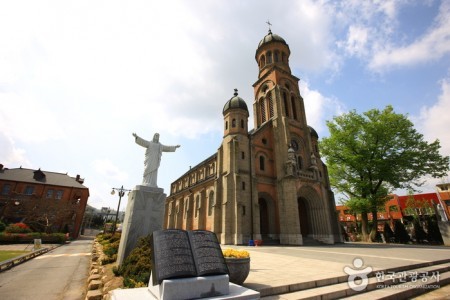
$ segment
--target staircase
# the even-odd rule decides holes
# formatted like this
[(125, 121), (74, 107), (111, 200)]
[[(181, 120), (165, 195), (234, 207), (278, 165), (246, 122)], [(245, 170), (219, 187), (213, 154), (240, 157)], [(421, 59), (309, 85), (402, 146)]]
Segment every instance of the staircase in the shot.
[[(298, 299), (409, 299), (445, 285), (450, 284), (450, 259), (425, 263), (421, 263), (400, 267), (381, 270), (375, 270), (368, 274), (368, 280), (366, 288), (360, 291), (356, 291), (349, 287), (348, 276), (341, 276), (324, 280), (313, 281), (300, 284), (292, 284), (288, 288), (289, 293), (280, 294), (272, 293), (277, 290), (260, 290), (262, 299), (268, 300), (275, 299), (285, 299), (289, 300)], [(361, 281), (355, 280), (356, 288), (362, 287)]]

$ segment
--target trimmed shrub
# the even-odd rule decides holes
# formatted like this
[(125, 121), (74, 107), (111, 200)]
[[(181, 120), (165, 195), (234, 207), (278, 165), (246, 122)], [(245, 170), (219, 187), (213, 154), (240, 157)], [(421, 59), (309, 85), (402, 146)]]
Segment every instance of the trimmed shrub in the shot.
[(150, 235), (146, 237), (139, 238), (137, 245), (131, 252), (119, 268), (112, 271), (118, 276), (124, 276), (124, 286), (129, 288), (133, 288), (138, 287), (147, 286), (150, 276), (152, 264), (151, 258)]
[(24, 223), (14, 223), (16, 224), (11, 224), (6, 227), (5, 230), (6, 233), (29, 233), (33, 231)]

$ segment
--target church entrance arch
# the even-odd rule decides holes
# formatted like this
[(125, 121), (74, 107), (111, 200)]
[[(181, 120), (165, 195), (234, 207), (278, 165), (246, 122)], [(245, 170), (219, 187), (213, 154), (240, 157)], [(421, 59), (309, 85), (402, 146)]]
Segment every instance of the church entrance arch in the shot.
[(258, 198), (259, 216), (259, 227), (260, 233), (263, 238), (268, 237), (273, 238), (277, 236), (276, 223), (276, 218), (275, 207), (273, 199), (268, 194), (264, 193), (260, 193)]
[(298, 208), (298, 213), (299, 217), (300, 231), (303, 237), (307, 236), (310, 232), (309, 226), (310, 227), (308, 219), (308, 212), (307, 208), (306, 199), (302, 197), (297, 198)]
[(265, 199), (263, 198), (259, 198), (258, 202), (259, 206), (260, 224), (260, 233), (263, 235), (267, 235), (269, 232), (269, 219), (267, 203)]
[(323, 201), (320, 197), (316, 190), (311, 186), (306, 185), (301, 188), (297, 191), (298, 214), (300, 226), (300, 232), (303, 237), (310, 237), (320, 241), (324, 239), (324, 234), (327, 230), (329, 223)]

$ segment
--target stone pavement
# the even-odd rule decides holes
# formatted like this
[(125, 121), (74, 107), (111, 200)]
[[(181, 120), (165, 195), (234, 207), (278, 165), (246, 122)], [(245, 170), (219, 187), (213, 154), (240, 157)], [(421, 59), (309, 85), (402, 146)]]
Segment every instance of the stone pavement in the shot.
[[(345, 267), (354, 268), (353, 262), (357, 258), (361, 258), (364, 267), (371, 267), (374, 271), (381, 270), (445, 260), (450, 261), (450, 248), (442, 246), (429, 246), (409, 245), (345, 243), (336, 245), (324, 246), (303, 246), (299, 247), (271, 246), (252, 247), (242, 246), (223, 246), (224, 249), (229, 248), (244, 249), (250, 252), (251, 262), (251, 271), (243, 286), (262, 292), (261, 296), (287, 293), (294, 287), (301, 289), (313, 287), (320, 281), (320, 285), (331, 283), (339, 278), (339, 282), (347, 281), (348, 275), (344, 271)], [(441, 290), (445, 294), (446, 287)]]

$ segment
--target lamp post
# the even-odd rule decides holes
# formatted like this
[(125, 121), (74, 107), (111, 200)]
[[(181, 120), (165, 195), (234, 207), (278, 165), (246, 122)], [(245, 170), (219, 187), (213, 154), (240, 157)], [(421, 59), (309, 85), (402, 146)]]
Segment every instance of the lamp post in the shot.
[(123, 184), (121, 188), (112, 188), (111, 195), (114, 195), (116, 190), (118, 191), (119, 199), (118, 205), (117, 209), (114, 223), (112, 231), (113, 236), (114, 235), (116, 231), (116, 228), (118, 217), (120, 207), (121, 199), (124, 195), (126, 191), (130, 192), (132, 190), (125, 189), (123, 188)]

